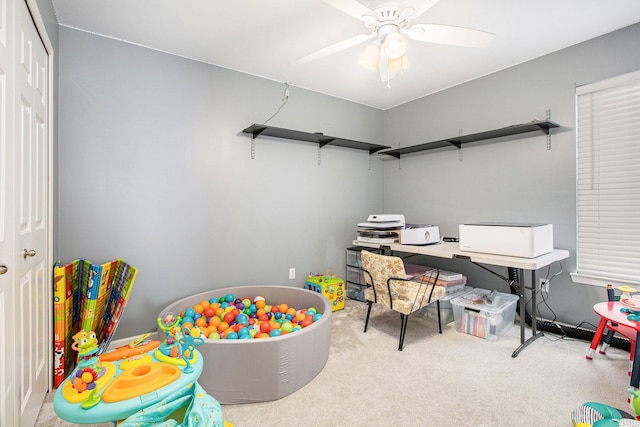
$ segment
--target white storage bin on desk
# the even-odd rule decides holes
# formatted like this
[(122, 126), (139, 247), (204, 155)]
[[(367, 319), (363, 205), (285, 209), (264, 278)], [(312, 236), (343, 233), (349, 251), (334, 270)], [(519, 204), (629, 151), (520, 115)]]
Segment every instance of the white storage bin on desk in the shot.
[(507, 327), (514, 324), (516, 308), (519, 296), (505, 293), (497, 293), (491, 301), (490, 296), (492, 291), (477, 288), (461, 296), (454, 298), (451, 302), (453, 308), (456, 330), (462, 332), (490, 340), (496, 340)]

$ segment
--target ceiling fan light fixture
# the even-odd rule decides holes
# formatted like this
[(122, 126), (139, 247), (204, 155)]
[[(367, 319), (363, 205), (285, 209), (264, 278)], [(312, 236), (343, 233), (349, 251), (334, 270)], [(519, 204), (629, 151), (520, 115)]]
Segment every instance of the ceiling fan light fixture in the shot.
[(397, 59), (402, 57), (406, 51), (406, 42), (404, 38), (400, 32), (394, 32), (387, 35), (384, 40), (383, 46), (386, 56), (390, 59)]
[(379, 46), (374, 43), (368, 44), (358, 60), (359, 64), (369, 69), (373, 70), (377, 70), (379, 65), (380, 57), (380, 50)]
[(409, 64), (408, 59), (406, 54), (398, 58), (389, 58), (388, 63), (388, 68), (389, 72), (394, 73), (400, 72), (407, 68)]

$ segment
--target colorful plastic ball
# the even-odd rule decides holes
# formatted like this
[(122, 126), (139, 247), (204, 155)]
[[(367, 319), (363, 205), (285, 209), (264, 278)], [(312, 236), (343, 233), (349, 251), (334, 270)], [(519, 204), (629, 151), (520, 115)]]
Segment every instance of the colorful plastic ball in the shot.
[(261, 332), (264, 333), (268, 333), (272, 330), (270, 322), (266, 321), (262, 321), (264, 322), (261, 322), (259, 327)]
[(256, 305), (252, 303), (248, 306), (248, 307), (252, 313), (255, 313), (257, 310), (258, 309)]
[(249, 330), (249, 334), (251, 338), (254, 338), (258, 332), (258, 331), (252, 328), (250, 329)]
[(246, 298), (242, 299), (242, 302), (245, 307), (249, 307), (252, 303), (250, 299), (249, 298)]
[(225, 339), (238, 339), (238, 334), (235, 332), (232, 331), (227, 334), (226, 333)]
[(210, 306), (203, 311), (203, 315), (208, 318), (209, 318), (215, 315), (215, 309)]
[(231, 323), (235, 318), (235, 315), (231, 312), (226, 312), (223, 317), (223, 321), (227, 323)]
[(239, 334), (238, 339), (251, 339), (253, 338), (249, 335), (251, 334), (248, 334), (244, 335), (240, 335)]
[(187, 317), (194, 319), (193, 318), (195, 314), (195, 310), (192, 308), (187, 308), (184, 313), (184, 318), (188, 318)]
[(293, 315), (289, 314), (286, 314), (285, 317), (286, 320), (291, 321), (293, 319)]
[(280, 336), (281, 334), (280, 330), (276, 329), (274, 329), (269, 333), (271, 337), (273, 337)]
[(240, 310), (244, 310), (245, 307), (243, 303), (241, 302), (243, 301), (240, 301), (235, 304), (236, 308)]
[(238, 323), (241, 323), (245, 325), (248, 325), (248, 319), (249, 319), (247, 315), (243, 313), (239, 313), (235, 318)]
[(233, 302), (235, 300), (235, 296), (232, 294), (227, 294), (225, 297), (225, 301), (229, 303)]
[(229, 307), (229, 303), (225, 301), (222, 301), (220, 304), (220, 308), (225, 309), (228, 307)]
[(203, 312), (204, 308), (202, 305), (198, 304), (197, 304), (195, 305), (194, 305), (193, 309), (196, 313), (201, 314)]
[(195, 320), (192, 316), (186, 316), (184, 317), (183, 318), (181, 324), (189, 323), (193, 324)]
[(322, 313), (317, 313), (313, 316), (314, 322), (317, 322), (322, 317)]
[(220, 336), (218, 332), (217, 331), (215, 332), (211, 332), (207, 337), (208, 339), (212, 339), (215, 340), (220, 339)]
[(290, 321), (284, 321), (281, 326), (280, 329), (282, 332), (286, 332), (287, 333), (292, 331), (294, 326), (293, 325)]

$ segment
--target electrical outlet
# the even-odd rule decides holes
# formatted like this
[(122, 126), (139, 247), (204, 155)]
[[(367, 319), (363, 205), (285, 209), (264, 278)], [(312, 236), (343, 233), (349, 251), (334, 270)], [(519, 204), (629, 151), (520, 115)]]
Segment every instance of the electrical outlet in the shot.
[(544, 292), (549, 293), (549, 280), (545, 278), (540, 278), (539, 281), (539, 288)]
[(290, 268), (289, 271), (289, 278), (290, 280), (295, 279), (295, 268)]

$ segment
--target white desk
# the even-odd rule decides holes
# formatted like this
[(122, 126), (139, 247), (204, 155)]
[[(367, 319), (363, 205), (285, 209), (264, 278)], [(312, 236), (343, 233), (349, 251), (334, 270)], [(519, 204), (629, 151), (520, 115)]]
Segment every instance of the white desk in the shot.
[[(521, 345), (513, 352), (512, 357), (516, 357), (526, 346), (543, 334), (537, 330), (537, 305), (536, 300), (537, 288), (536, 271), (555, 262), (568, 258), (570, 253), (566, 250), (556, 249), (549, 253), (533, 258), (525, 258), (463, 251), (459, 249), (459, 244), (454, 242), (446, 242), (437, 244), (420, 246), (414, 245), (404, 245), (396, 243), (388, 244), (377, 244), (354, 241), (355, 246), (381, 249), (386, 252), (399, 252), (451, 259), (457, 258), (467, 260), (475, 264), (484, 264), (519, 269), (518, 279), (522, 283), (516, 283), (520, 300), (520, 325)], [(525, 286), (524, 270), (531, 271), (532, 309), (532, 335), (529, 339), (525, 339), (525, 308), (526, 303), (524, 294)]]

